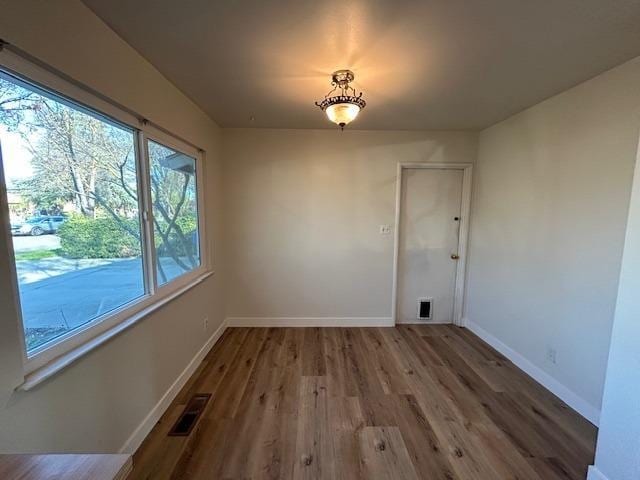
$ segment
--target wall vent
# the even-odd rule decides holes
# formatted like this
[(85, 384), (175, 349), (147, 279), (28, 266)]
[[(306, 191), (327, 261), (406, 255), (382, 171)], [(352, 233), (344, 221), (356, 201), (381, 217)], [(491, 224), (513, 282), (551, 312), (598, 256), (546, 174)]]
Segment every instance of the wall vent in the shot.
[(196, 424), (198, 419), (202, 413), (208, 402), (211, 397), (211, 394), (196, 394), (190, 399), (182, 413), (168, 434), (168, 436), (188, 436)]
[(431, 320), (433, 313), (433, 298), (422, 298), (418, 300), (417, 318), (421, 320)]

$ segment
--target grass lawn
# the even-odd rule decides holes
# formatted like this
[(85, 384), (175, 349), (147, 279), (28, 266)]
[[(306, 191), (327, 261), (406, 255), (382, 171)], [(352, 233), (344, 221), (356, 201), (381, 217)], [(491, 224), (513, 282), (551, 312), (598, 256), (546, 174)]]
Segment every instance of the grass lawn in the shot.
[(16, 261), (34, 261), (53, 257), (60, 256), (60, 249), (50, 249), (44, 250), (36, 250), (24, 252), (16, 253), (15, 258)]

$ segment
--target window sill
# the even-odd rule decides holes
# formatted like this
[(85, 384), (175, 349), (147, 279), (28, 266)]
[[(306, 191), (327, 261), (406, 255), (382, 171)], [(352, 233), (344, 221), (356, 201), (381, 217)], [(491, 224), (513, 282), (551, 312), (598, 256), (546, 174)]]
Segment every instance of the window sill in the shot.
[(31, 372), (24, 377), (24, 382), (15, 389), (19, 391), (28, 391), (56, 374), (65, 368), (111, 339), (147, 316), (153, 313), (213, 275), (216, 272), (210, 271), (204, 273), (185, 285), (136, 313), (109, 329), (103, 332), (79, 346), (53, 359), (42, 366)]

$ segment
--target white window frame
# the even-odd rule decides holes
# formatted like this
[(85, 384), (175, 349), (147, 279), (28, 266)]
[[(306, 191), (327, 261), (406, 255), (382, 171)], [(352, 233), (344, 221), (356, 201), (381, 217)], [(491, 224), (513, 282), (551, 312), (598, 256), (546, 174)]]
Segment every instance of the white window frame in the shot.
[(149, 234), (148, 238), (151, 243), (149, 250), (151, 254), (150, 259), (154, 266), (152, 284), (157, 292), (161, 294), (170, 291), (170, 287), (175, 286), (179, 288), (189, 284), (208, 270), (206, 242), (202, 241), (206, 226), (204, 211), (204, 191), (202, 179), (204, 175), (204, 156), (202, 151), (186, 145), (171, 136), (152, 127), (148, 126), (140, 135), (142, 157), (144, 165), (144, 176), (147, 187), (144, 191), (148, 207), (149, 220), (152, 214), (150, 179), (149, 156), (147, 150), (147, 141), (152, 141), (194, 158), (196, 162), (196, 170), (195, 174), (198, 222), (198, 234), (200, 265), (194, 269), (170, 280), (165, 285), (159, 285), (157, 279), (156, 256), (153, 225), (149, 225)]
[[(0, 202), (6, 204), (0, 209), (1, 233), (7, 236), (8, 251), (0, 254), (7, 253), (11, 270), (13, 293), (23, 355), (23, 369), (25, 381), (20, 388), (26, 391), (183, 293), (192, 288), (213, 274), (211, 266), (206, 229), (205, 174), (205, 152), (190, 145), (151, 125), (128, 112), (76, 85), (56, 74), (5, 49), (0, 52), (0, 69), (40, 88), (48, 90), (80, 107), (84, 107), (113, 122), (132, 130), (135, 137), (137, 179), (139, 200), (140, 224), (142, 233), (143, 269), (145, 294), (62, 335), (27, 353), (12, 238), (11, 234), (3, 165), (0, 158)], [(155, 259), (148, 157), (146, 150), (147, 139), (160, 143), (195, 158), (196, 162), (196, 185), (200, 266), (173, 279), (161, 286), (157, 286)]]

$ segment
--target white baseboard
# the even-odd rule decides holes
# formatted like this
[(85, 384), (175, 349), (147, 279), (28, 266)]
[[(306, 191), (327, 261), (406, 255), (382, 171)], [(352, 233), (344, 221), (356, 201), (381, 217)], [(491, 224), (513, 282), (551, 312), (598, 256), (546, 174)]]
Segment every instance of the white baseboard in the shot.
[(230, 317), (225, 320), (229, 327), (390, 327), (394, 326), (393, 321), (391, 317)]
[(526, 358), (470, 320), (466, 318), (463, 323), (467, 328), (510, 360), (518, 367), (580, 414), (594, 425), (598, 426), (600, 413), (599, 409), (595, 407)]
[(455, 324), (449, 321), (444, 321), (422, 320), (412, 320), (406, 321), (398, 320), (396, 325), (427, 325), (425, 326), (432, 325), (455, 325)]
[(596, 466), (592, 465), (588, 467), (587, 480), (608, 480), (608, 476), (607, 478)]
[(225, 320), (196, 354), (189, 363), (140, 424), (134, 431), (121, 448), (119, 453), (127, 453), (132, 454), (136, 451), (178, 394), (182, 388), (193, 374), (204, 358), (219, 339), (227, 328), (227, 321)]

